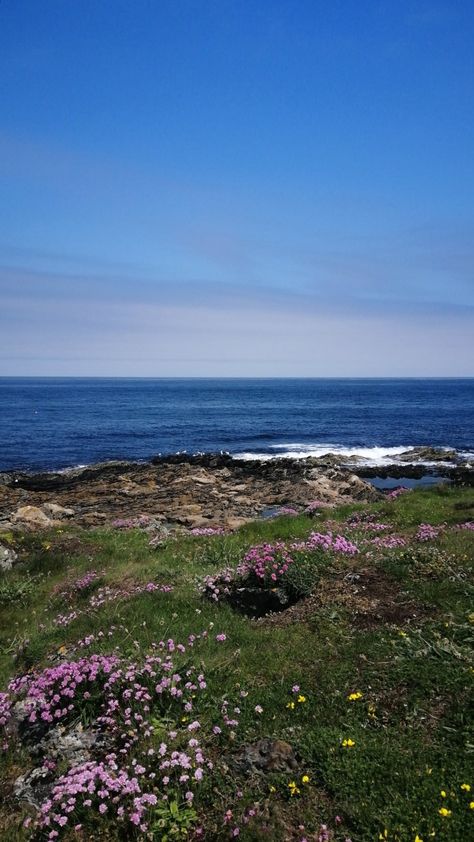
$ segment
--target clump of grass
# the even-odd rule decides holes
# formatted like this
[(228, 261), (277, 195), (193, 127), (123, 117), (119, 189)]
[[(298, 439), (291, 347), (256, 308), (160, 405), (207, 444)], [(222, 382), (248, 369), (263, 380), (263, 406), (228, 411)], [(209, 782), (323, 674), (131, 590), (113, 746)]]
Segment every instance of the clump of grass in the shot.
[(41, 577), (37, 576), (26, 575), (25, 577), (15, 579), (5, 578), (0, 582), (0, 606), (20, 605), (25, 606), (31, 602), (33, 596), (37, 590), (38, 582)]

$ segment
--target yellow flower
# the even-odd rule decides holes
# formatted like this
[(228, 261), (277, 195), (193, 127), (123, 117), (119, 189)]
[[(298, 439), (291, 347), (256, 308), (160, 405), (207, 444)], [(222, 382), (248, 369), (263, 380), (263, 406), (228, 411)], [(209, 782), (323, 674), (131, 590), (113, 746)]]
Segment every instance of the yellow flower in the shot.
[(441, 789), (440, 794), (442, 798), (446, 798), (447, 793), (445, 792), (447, 791), (442, 790)]
[(443, 807), (438, 810), (438, 811), (440, 815), (444, 817), (448, 817), (451, 815), (452, 811), (444, 807)]
[(364, 695), (359, 691), (349, 694), (348, 697), (347, 697), (349, 701), (355, 701), (361, 699)]
[(300, 703), (302, 703), (306, 702), (306, 698), (305, 696), (300, 694), (298, 697), (297, 701)]
[(463, 790), (467, 792), (469, 792), (471, 791), (471, 787), (469, 784), (465, 783), (460, 786), (461, 790)]
[(414, 842), (423, 842), (422, 838), (417, 834), (415, 838)]
[(290, 790), (290, 796), (292, 797), (301, 793), (295, 781), (290, 781), (288, 785), (288, 787)]
[(379, 840), (384, 840), (388, 838), (388, 830), (385, 828), (382, 835), (382, 833), (379, 834)]
[(407, 636), (406, 632), (400, 630), (399, 632), (399, 636), (403, 637), (407, 637)]
[(352, 747), (355, 745), (355, 741), (349, 738), (350, 739), (344, 739), (342, 742), (342, 746), (345, 747)]
[(474, 810), (474, 801), (471, 801), (469, 805), (469, 808), (472, 810)]
[(302, 780), (301, 778), (303, 784), (308, 784), (310, 781), (310, 777), (306, 774), (302, 776)]
[(292, 710), (295, 708), (295, 702), (293, 701), (291, 701), (287, 703), (286, 707)]

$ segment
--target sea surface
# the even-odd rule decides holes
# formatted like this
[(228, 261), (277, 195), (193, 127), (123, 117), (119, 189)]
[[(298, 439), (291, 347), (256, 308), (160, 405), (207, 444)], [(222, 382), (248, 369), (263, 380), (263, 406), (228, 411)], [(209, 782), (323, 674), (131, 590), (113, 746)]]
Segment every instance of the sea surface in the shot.
[(114, 459), (145, 460), (155, 455), (186, 451), (190, 453), (227, 451), (242, 458), (320, 455), (329, 451), (364, 456), (370, 464), (389, 464), (397, 454), (412, 446), (429, 445), (452, 448), (474, 457), (474, 379), (178, 379), (0, 378), (0, 470), (56, 470)]

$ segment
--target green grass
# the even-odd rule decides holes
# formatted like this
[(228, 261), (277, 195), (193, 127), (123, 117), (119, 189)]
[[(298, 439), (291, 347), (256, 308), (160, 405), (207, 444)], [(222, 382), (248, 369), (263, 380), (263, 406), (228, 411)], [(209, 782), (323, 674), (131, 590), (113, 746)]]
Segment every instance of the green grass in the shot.
[[(451, 527), (472, 517), (473, 494), (469, 490), (444, 488), (414, 491), (391, 502), (344, 507), (313, 519), (303, 516), (251, 523), (229, 536), (206, 538), (179, 537), (155, 551), (148, 547), (149, 536), (137, 530), (56, 531), (14, 538), (22, 562), (0, 582), (0, 672), (2, 687), (15, 674), (48, 665), (61, 646), (68, 649), (88, 633), (97, 636), (91, 651), (110, 652), (116, 645), (124, 655), (147, 650), (153, 642), (170, 637), (185, 642), (189, 634), (209, 628), (210, 637), (223, 630), (228, 638), (220, 647), (208, 642), (195, 651), (208, 681), (207, 701), (201, 719), (211, 726), (223, 698), (242, 707), (234, 737), (215, 752), (215, 775), (204, 783), (196, 809), (205, 828), (205, 839), (229, 839), (229, 829), (223, 825), (223, 813), (230, 808), (240, 828), (240, 839), (315, 840), (320, 824), (327, 822), (338, 840), (414, 842), (416, 835), (425, 842), (466, 842), (473, 830), (474, 780), (472, 776), (474, 738), (469, 710), (472, 700), (474, 620), (472, 598), (473, 533)], [(363, 553), (320, 569), (321, 580), (303, 613), (256, 622), (199, 596), (197, 578), (238, 562), (249, 546), (263, 541), (303, 539), (312, 529), (324, 531), (327, 520), (342, 522), (354, 511), (371, 511), (411, 541), (407, 550)], [(69, 609), (54, 591), (91, 569), (101, 576), (93, 588), (154, 581), (173, 584), (173, 593), (145, 593), (83, 613), (88, 597), (78, 594), (71, 603), (80, 615), (66, 627), (55, 627), (53, 618)], [(241, 746), (265, 736), (289, 741), (298, 756), (297, 783), (305, 773), (310, 779), (296, 798), (289, 795), (290, 774), (246, 776), (235, 771), (231, 759)], [(6, 757), (0, 784), (9, 804), (0, 815), (2, 839), (29, 839), (21, 829), (22, 805), (11, 802), (11, 782), (29, 763), (21, 752)], [(363, 602), (363, 588), (351, 588), (340, 598), (344, 573), (360, 574), (362, 587), (368, 570), (380, 589), (369, 598), (380, 600), (373, 610)], [(446, 524), (448, 528), (431, 544), (439, 554), (413, 544), (412, 536), (419, 523)], [(391, 603), (410, 606), (398, 622), (387, 618), (384, 606)], [(109, 823), (92, 838), (119, 839), (118, 830)], [(293, 684), (298, 684), (306, 700), (288, 709)], [(239, 819), (246, 806), (255, 805), (257, 815), (246, 826)], [(348, 695), (358, 690), (362, 698), (349, 702)], [(438, 813), (442, 806), (451, 811), (446, 818)], [(465, 782), (473, 786), (470, 793), (460, 788)], [(355, 745), (343, 747), (348, 738)]]

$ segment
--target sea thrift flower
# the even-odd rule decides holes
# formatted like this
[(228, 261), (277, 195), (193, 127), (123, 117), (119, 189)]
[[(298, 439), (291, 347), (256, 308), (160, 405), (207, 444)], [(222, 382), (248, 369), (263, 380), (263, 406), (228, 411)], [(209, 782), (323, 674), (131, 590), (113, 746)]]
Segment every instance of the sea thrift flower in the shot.
[(420, 524), (416, 534), (415, 539), (420, 542), (426, 542), (433, 539), (437, 538), (442, 528), (443, 527), (435, 527), (429, 524)]

